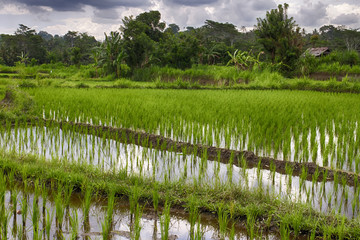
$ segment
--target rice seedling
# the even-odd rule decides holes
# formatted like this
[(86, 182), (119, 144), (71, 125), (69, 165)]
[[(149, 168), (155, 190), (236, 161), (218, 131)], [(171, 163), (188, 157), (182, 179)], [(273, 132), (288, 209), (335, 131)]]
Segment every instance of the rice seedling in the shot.
[(221, 239), (225, 239), (227, 233), (229, 220), (229, 215), (228, 211), (227, 211), (223, 208), (223, 204), (220, 204), (220, 205), (217, 210), (218, 219), (219, 227), (220, 237)]
[(52, 224), (52, 223), (54, 216), (54, 210), (50, 210), (49, 208), (46, 208), (46, 215), (45, 228), (45, 232), (47, 239), (50, 239), (50, 232)]
[(258, 212), (256, 206), (252, 205), (247, 207), (246, 215), (247, 221), (246, 225), (247, 233), (250, 239), (254, 239), (255, 238), (257, 233), (256, 230), (256, 224), (255, 226), (257, 215), (258, 217)]
[(115, 200), (115, 195), (114, 191), (110, 190), (108, 197), (108, 202), (106, 210), (106, 214), (102, 223), (102, 235), (103, 239), (110, 239), (110, 234), (113, 227), (113, 216)]
[(195, 236), (195, 226), (197, 221), (199, 217), (199, 212), (197, 204), (197, 200), (196, 198), (192, 196), (189, 200), (188, 205), (189, 216), (190, 230), (190, 238), (194, 238)]
[(137, 206), (136, 206), (134, 223), (132, 235), (132, 239), (136, 240), (140, 239), (140, 232), (142, 228), (140, 221), (142, 216), (143, 208), (139, 206), (139, 203), (137, 203)]
[(78, 233), (79, 233), (78, 229), (79, 225), (78, 214), (76, 210), (73, 210), (71, 215), (70, 216), (71, 230), (72, 228), (71, 235), (71, 239), (74, 240), (78, 239)]
[(58, 185), (57, 192), (55, 199), (55, 203), (56, 215), (55, 214), (56, 220), (56, 224), (60, 232), (60, 234), (63, 226), (63, 224), (65, 211), (64, 206), (65, 208), (64, 203), (62, 191), (62, 185)]
[(290, 236), (291, 232), (288, 225), (284, 223), (280, 223), (280, 233), (281, 239), (288, 240), (290, 240)]
[(169, 237), (170, 219), (171, 221), (170, 214), (170, 206), (169, 202), (165, 202), (165, 203), (162, 215), (161, 214), (160, 220), (161, 238), (163, 240), (167, 240)]

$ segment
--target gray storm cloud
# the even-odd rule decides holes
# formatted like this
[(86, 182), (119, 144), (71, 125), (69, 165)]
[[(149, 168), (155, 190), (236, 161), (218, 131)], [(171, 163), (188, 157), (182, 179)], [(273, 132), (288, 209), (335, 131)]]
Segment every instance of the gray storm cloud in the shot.
[(16, 0), (14, 1), (6, 0), (3, 2), (12, 3), (20, 3), (25, 5), (29, 7), (29, 8), (34, 7), (40, 7), (42, 6), (49, 7), (56, 11), (80, 11), (85, 6), (90, 6), (94, 7), (98, 9), (108, 9), (116, 7), (134, 7), (147, 6), (150, 4), (150, 0), (92, 0)]
[(342, 14), (335, 18), (333, 21), (334, 24), (345, 25), (349, 25), (359, 23), (360, 15), (352, 13), (353, 14)]
[(219, 1), (217, 0), (165, 0), (164, 2), (172, 3), (177, 5), (190, 6), (199, 6), (213, 4)]
[(300, 26), (305, 26), (303, 27), (311, 26), (315, 26), (321, 24), (327, 16), (326, 7), (326, 5), (321, 2), (317, 2), (316, 4), (312, 4), (311, 2), (306, 5), (301, 7), (298, 13), (295, 17), (295, 19)]

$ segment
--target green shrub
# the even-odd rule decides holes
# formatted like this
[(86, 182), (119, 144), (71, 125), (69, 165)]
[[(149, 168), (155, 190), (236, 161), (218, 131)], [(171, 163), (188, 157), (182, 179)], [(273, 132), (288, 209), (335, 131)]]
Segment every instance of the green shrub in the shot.
[(33, 88), (37, 87), (37, 84), (29, 80), (23, 80), (19, 85), (20, 88)]

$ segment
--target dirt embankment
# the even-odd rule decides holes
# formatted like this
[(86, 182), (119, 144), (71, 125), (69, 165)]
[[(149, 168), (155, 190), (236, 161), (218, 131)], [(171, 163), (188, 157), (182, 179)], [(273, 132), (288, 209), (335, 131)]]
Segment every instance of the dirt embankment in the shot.
[(188, 154), (192, 154), (201, 157), (205, 157), (210, 160), (215, 161), (219, 161), (223, 163), (231, 163), (237, 166), (250, 168), (259, 167), (262, 169), (275, 170), (277, 173), (286, 174), (292, 173), (293, 176), (301, 176), (303, 172), (307, 180), (323, 181), (326, 175), (326, 181), (333, 181), (335, 176), (341, 183), (342, 179), (346, 180), (347, 184), (353, 186), (356, 182), (360, 182), (360, 175), (355, 173), (318, 166), (314, 163), (305, 163), (291, 162), (265, 157), (256, 156), (252, 151), (240, 151), (197, 144), (193, 144), (186, 142), (177, 141), (158, 135), (121, 128), (116, 128), (105, 126), (99, 126), (81, 123), (77, 123), (61, 121), (61, 122), (50, 120), (44, 120), (44, 124), (53, 124), (57, 125), (61, 128), (67, 126), (73, 127), (73, 130), (83, 133), (92, 134), (102, 138), (103, 137), (116, 140), (124, 143), (140, 145), (140, 146)]
[(311, 73), (309, 76), (309, 78), (316, 80), (323, 81), (327, 81), (333, 78), (334, 78), (338, 81), (342, 81), (346, 76), (350, 79), (360, 79), (360, 74), (344, 74), (346, 73), (334, 74), (321, 72), (317, 72), (315, 73)]

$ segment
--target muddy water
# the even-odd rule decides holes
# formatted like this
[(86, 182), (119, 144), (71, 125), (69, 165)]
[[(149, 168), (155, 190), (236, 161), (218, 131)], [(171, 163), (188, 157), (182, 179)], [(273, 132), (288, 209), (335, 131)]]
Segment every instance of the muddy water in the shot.
[[(233, 128), (220, 128), (210, 124), (205, 125), (194, 122), (189, 122), (185, 120), (179, 120), (176, 125), (182, 126), (182, 129), (175, 133), (172, 126), (164, 126), (160, 127), (153, 133), (178, 141), (188, 142), (192, 144), (199, 144), (241, 151), (253, 151), (257, 156), (264, 157), (269, 157), (277, 159), (298, 162), (312, 162), (320, 166), (360, 173), (360, 151), (357, 152), (360, 135), (360, 129), (357, 122), (347, 122), (342, 125), (336, 124), (334, 120), (330, 120), (321, 131), (319, 126), (307, 129), (301, 129), (299, 134), (295, 136), (294, 132), (299, 131), (291, 128), (290, 133), (281, 137), (281, 142), (275, 151), (275, 142), (270, 146), (265, 146), (264, 142), (258, 143), (256, 141), (265, 136), (254, 136), (251, 132), (252, 124), (248, 122), (243, 126), (243, 129)], [(82, 118), (79, 116), (75, 122), (93, 124), (92, 118)], [(115, 119), (111, 118), (108, 124), (99, 122), (100, 125), (115, 127), (123, 127), (114, 125)], [(57, 114), (51, 110), (49, 115), (52, 119), (56, 119)], [(267, 141), (272, 141), (271, 136), (266, 136)], [(252, 134), (252, 139), (249, 138)], [(45, 111), (43, 115), (45, 118)]]
[[(52, 192), (45, 200), (45, 208), (43, 208), (43, 199), (41, 195), (34, 201), (35, 195), (32, 191), (24, 194), (23, 189), (16, 188), (17, 202), (15, 205), (10, 200), (11, 192), (7, 191), (5, 195), (5, 208), (9, 218), (7, 228), (8, 230), (7, 239), (35, 239), (36, 237), (34, 232), (38, 232), (39, 239), (81, 239), (85, 240), (94, 239), (103, 239), (102, 233), (103, 231), (102, 225), (106, 215), (107, 204), (105, 200), (99, 199), (92, 202), (88, 218), (83, 217), (81, 196), (77, 194), (73, 194), (67, 207), (63, 205), (64, 213), (63, 222), (60, 226), (56, 217), (56, 209), (52, 194), (57, 194)], [(112, 220), (112, 225), (110, 233), (111, 239), (133, 239), (134, 229), (135, 215), (130, 212), (129, 203), (115, 198), (115, 202)], [(160, 220), (163, 208), (157, 213), (152, 209), (143, 207), (140, 222), (140, 239), (161, 239), (162, 232)], [(170, 213), (169, 239), (179, 239), (186, 240), (191, 239), (191, 225), (188, 220), (189, 215), (180, 210), (173, 209)], [(220, 235), (217, 219), (210, 215), (206, 214), (201, 214), (199, 219), (194, 227), (193, 234), (199, 233), (202, 237), (201, 239), (229, 239), (229, 232), (225, 235)], [(235, 232), (234, 239), (248, 239), (245, 229), (239, 224), (235, 224), (234, 227)], [(257, 233), (264, 239), (270, 239), (274, 240), (279, 239), (276, 235)], [(34, 204), (37, 204), (39, 211), (39, 215), (35, 218), (38, 228), (34, 227)], [(22, 211), (21, 203), (28, 202), (28, 210), (26, 214)], [(46, 225), (50, 225), (49, 238), (44, 228)], [(72, 221), (77, 214), (78, 221)], [(48, 211), (53, 217), (48, 218)]]
[[(179, 123), (183, 128), (183, 132), (188, 134), (179, 135), (174, 133), (173, 129), (170, 130), (157, 128), (156, 134), (163, 135), (177, 141), (189, 142), (192, 144), (201, 144), (241, 151), (251, 151), (260, 157), (268, 157), (295, 162), (312, 162), (322, 167), (329, 167), (354, 172), (360, 172), (360, 153), (356, 150), (358, 146), (354, 144), (359, 140), (359, 132), (358, 123), (348, 124), (346, 135), (340, 137), (335, 133), (339, 127), (332, 122), (331, 126), (322, 131), (317, 127), (310, 129), (305, 133), (300, 133), (296, 138), (292, 129), (290, 135), (286, 135), (282, 136), (282, 142), (276, 151), (274, 147), (275, 142), (270, 146), (265, 146), (264, 142), (258, 143), (254, 142), (263, 136), (256, 136), (256, 139), (250, 139), (248, 130), (242, 132), (235, 127), (234, 129), (215, 129), (208, 125), (204, 126), (196, 123), (188, 123), (185, 121)], [(196, 136), (195, 132), (201, 132), (202, 141)], [(249, 124), (248, 129), (251, 129), (251, 124)], [(287, 151), (283, 151), (286, 147)]]
[(259, 189), (264, 192), (290, 200), (306, 203), (323, 212), (335, 211), (350, 217), (357, 216), (359, 211), (359, 189), (341, 184), (341, 178), (337, 184), (333, 182), (302, 181), (300, 177), (293, 177), (267, 170), (251, 169), (244, 169), (231, 165), (209, 160), (195, 156), (147, 148), (131, 144), (126, 144), (111, 140), (90, 135), (81, 134), (73, 131), (64, 131), (59, 128), (33, 127), (32, 128), (3, 131), (0, 136), (0, 147), (6, 151), (15, 151), (21, 153), (29, 153), (38, 155), (47, 159), (58, 159), (58, 161), (73, 161), (83, 164), (92, 164), (106, 171), (125, 171), (129, 174), (134, 174), (160, 181), (181, 181), (206, 186), (220, 186), (224, 184), (231, 184), (254, 190)]

